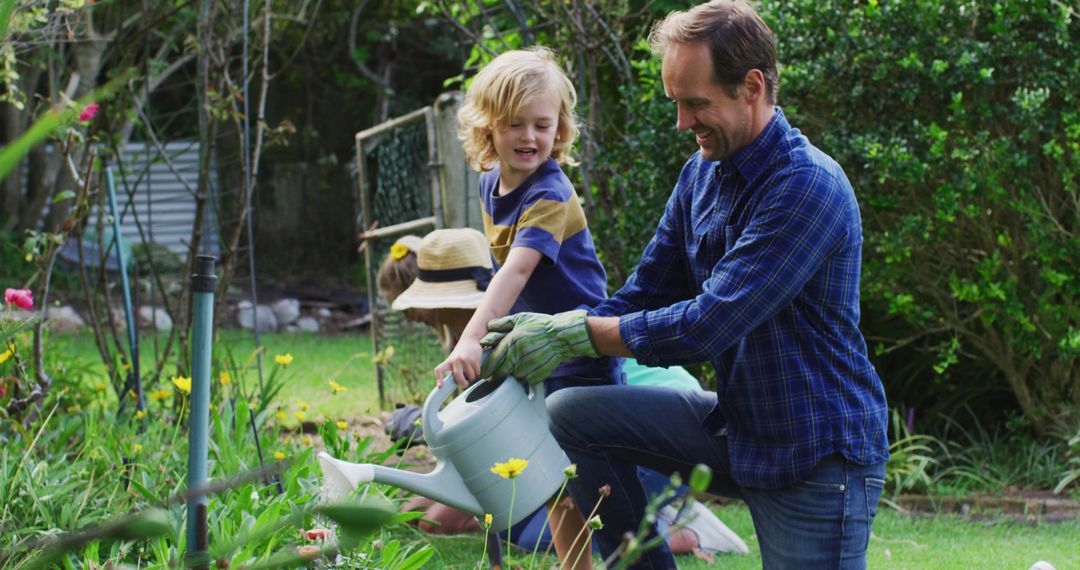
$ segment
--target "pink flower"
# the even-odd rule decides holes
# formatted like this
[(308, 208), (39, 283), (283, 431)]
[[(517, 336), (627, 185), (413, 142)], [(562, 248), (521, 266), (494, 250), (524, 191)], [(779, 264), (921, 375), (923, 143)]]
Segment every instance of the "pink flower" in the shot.
[(91, 103), (83, 109), (79, 115), (79, 121), (83, 122), (87, 122), (91, 120), (96, 114), (100, 107), (99, 103)]
[(28, 289), (15, 289), (7, 288), (5, 292), (5, 302), (10, 305), (14, 305), (25, 310), (33, 310), (33, 301), (32, 292)]

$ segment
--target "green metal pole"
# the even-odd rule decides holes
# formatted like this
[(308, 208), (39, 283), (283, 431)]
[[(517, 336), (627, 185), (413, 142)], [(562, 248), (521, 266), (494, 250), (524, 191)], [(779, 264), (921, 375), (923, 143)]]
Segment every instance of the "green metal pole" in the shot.
[[(128, 274), (126, 254), (121, 244), (120, 213), (117, 203), (113, 168), (104, 157), (107, 184), (108, 204), (112, 220), (113, 240), (106, 249), (106, 254), (111, 246), (115, 243), (120, 273), (129, 347), (129, 355), (132, 368), (125, 386), (130, 386), (136, 391), (137, 397), (136, 409), (140, 411), (144, 409), (144, 403), (140, 372), (140, 362), (137, 333)], [(122, 405), (125, 399), (126, 394), (120, 394)]]
[[(189, 432), (188, 491), (205, 487), (207, 479), (208, 446), (213, 310), (216, 277), (214, 273), (215, 257), (202, 255), (197, 257), (195, 272), (191, 278), (194, 306), (194, 318), (192, 334), (192, 359), (191, 374), (192, 381)], [(206, 494), (201, 492), (188, 499), (188, 533), (187, 550), (188, 556), (208, 552), (207, 503)]]

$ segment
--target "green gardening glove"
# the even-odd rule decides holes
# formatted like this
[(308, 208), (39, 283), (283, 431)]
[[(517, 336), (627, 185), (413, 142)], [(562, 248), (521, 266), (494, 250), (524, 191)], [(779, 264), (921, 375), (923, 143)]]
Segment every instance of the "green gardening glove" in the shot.
[(587, 324), (587, 313), (584, 309), (550, 315), (535, 313), (520, 313), (488, 321), (489, 333), (479, 343), (491, 351), (481, 369), (481, 377), (503, 378), (511, 376), (531, 384), (545, 380), (561, 362), (577, 357), (600, 357), (591, 339)]

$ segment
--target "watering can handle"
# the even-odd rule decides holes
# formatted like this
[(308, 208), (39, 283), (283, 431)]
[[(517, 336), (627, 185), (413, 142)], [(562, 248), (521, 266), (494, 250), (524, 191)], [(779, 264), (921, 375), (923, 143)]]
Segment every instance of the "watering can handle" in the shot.
[(457, 385), (453, 378), (452, 374), (448, 374), (441, 387), (436, 387), (428, 396), (425, 402), (422, 412), (422, 428), (425, 441), (430, 445), (434, 444), (436, 438), (436, 434), (443, 428), (443, 423), (438, 417), (438, 413), (442, 404), (453, 392)]
[[(444, 401), (452, 394), (457, 385), (451, 372), (444, 379), (441, 387), (437, 387), (428, 395), (422, 410), (422, 429), (425, 441), (431, 446), (435, 441), (437, 433), (442, 429), (443, 423), (438, 417), (439, 410)], [(481, 365), (486, 361), (489, 351), (485, 350), (481, 357)]]

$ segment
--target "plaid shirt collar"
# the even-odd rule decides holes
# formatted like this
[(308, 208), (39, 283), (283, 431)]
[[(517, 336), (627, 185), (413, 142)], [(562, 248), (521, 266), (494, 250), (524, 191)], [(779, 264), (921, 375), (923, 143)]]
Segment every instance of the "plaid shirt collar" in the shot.
[(752, 185), (759, 176), (769, 168), (769, 160), (775, 153), (788, 132), (791, 128), (781, 108), (776, 106), (774, 115), (759, 135), (747, 146), (733, 154), (730, 158), (718, 161), (715, 171), (715, 176), (719, 179), (725, 174), (737, 171), (747, 185)]
[[(791, 127), (781, 108), (776, 106), (774, 115), (762, 131), (749, 145), (738, 151), (729, 158), (713, 162), (712, 177), (711, 183), (706, 187), (713, 188), (720, 192), (733, 192), (735, 188), (744, 188), (750, 186), (770, 168), (770, 160), (776, 154)], [(695, 233), (700, 234), (710, 230), (715, 212), (715, 197), (708, 193), (697, 193), (694, 200), (699, 206), (694, 208), (695, 216), (693, 223)], [(725, 184), (736, 172), (743, 184), (735, 187), (729, 183)], [(695, 187), (706, 186), (694, 184)]]

